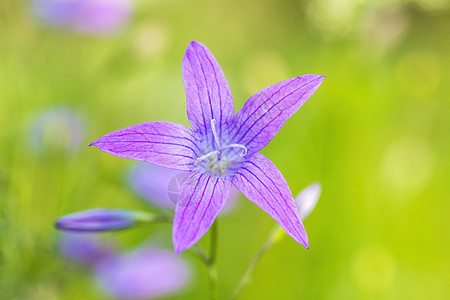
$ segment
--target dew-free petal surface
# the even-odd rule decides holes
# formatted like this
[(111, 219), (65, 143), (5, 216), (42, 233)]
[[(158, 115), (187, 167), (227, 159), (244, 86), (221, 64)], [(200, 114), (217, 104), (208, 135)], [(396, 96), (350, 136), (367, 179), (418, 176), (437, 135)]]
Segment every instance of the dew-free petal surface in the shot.
[(209, 135), (211, 131), (211, 120), (215, 119), (218, 126), (218, 131), (220, 136), (222, 126), (227, 123), (234, 120), (234, 104), (229, 85), (220, 65), (207, 47), (196, 41), (192, 41), (187, 48), (182, 63), (182, 68), (183, 82), (185, 87), (187, 103), (187, 113), (189, 121), (194, 131), (199, 132), (205, 135)]
[(236, 131), (235, 138), (232, 139), (233, 143), (244, 144), (247, 148), (249, 154), (257, 152), (266, 146), (278, 132), (287, 120), (312, 96), (323, 80), (325, 76), (315, 75), (305, 75), (293, 78), (274, 84), (263, 89), (248, 99), (242, 108), (236, 115)]
[(231, 187), (230, 181), (222, 178), (213, 177), (206, 174), (200, 174), (192, 173), (182, 185), (181, 190), (180, 198), (175, 209), (175, 214), (173, 226), (173, 242), (176, 254), (178, 254), (195, 244), (208, 230), (224, 206), (229, 194)]
[(267, 158), (263, 154), (256, 153), (247, 161), (233, 177), (232, 182), (236, 188), (242, 192), (249, 200), (257, 205), (272, 217), (295, 240), (307, 248), (309, 247), (307, 235), (302, 222), (292, 194), (286, 181), (276, 166)]
[(190, 170), (193, 166), (193, 157), (197, 155), (197, 148), (192, 130), (185, 126), (171, 122), (161, 121), (155, 122), (147, 122), (127, 127), (110, 133), (98, 139), (90, 144), (98, 147), (102, 151), (119, 157), (147, 162), (170, 168), (181, 170)]

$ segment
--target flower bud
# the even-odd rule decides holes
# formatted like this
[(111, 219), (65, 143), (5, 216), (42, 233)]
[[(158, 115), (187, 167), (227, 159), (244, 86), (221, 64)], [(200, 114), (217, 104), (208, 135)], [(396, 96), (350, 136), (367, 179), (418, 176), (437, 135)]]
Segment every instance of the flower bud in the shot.
[(321, 193), (321, 184), (318, 182), (314, 182), (305, 188), (297, 195), (295, 199), (298, 210), (299, 208), (299, 213), (302, 220), (306, 219), (313, 210), (317, 203)]
[(94, 232), (111, 231), (129, 228), (135, 224), (135, 215), (132, 211), (117, 209), (113, 209), (98, 208), (92, 209), (69, 214), (61, 217), (55, 222), (55, 227), (61, 231), (76, 232)]

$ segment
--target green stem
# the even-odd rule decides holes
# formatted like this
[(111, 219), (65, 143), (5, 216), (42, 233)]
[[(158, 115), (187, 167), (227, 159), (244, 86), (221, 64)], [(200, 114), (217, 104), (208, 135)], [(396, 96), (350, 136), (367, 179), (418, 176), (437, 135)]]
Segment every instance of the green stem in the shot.
[(197, 244), (195, 244), (191, 249), (202, 262), (208, 267), (209, 267), (210, 259), (208, 254), (202, 247)]
[(218, 291), (217, 287), (218, 277), (216, 264), (217, 250), (217, 240), (218, 238), (217, 219), (213, 224), (211, 228), (211, 232), (210, 251), (208, 267), (209, 279), (210, 295), (210, 299), (213, 300), (218, 299)]
[(249, 283), (257, 264), (261, 259), (264, 254), (270, 249), (279, 238), (283, 231), (279, 225), (275, 225), (270, 232), (266, 240), (257, 250), (250, 261), (243, 275), (236, 286), (232, 294), (231, 299), (236, 299), (239, 295), (244, 287)]
[(148, 212), (140, 211), (135, 211), (134, 216), (135, 214), (135, 225), (141, 225), (155, 223), (159, 223), (172, 222), (173, 218), (171, 215), (167, 214), (156, 214)]

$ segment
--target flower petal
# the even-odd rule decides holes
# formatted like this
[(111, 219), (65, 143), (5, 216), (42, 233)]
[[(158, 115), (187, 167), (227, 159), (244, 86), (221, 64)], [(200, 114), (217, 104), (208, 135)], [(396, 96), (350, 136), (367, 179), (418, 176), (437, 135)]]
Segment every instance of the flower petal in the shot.
[(188, 46), (184, 57), (182, 61), (182, 68), (183, 82), (185, 87), (187, 102), (187, 113), (189, 121), (194, 131), (211, 136), (211, 120), (215, 118), (220, 136), (222, 125), (234, 119), (234, 105), (232, 96), (229, 85), (223, 72), (220, 65), (207, 47), (196, 41), (192, 41)]
[(277, 221), (284, 230), (299, 243), (307, 248), (309, 247), (307, 235), (298, 212), (294, 199), (287, 183), (278, 169), (271, 161), (262, 154), (257, 153), (252, 156), (250, 160), (244, 163), (239, 171), (233, 177), (232, 182), (236, 188), (242, 192), (248, 199), (257, 205)]
[(101, 150), (107, 153), (124, 158), (147, 162), (170, 168), (181, 170), (189, 170), (193, 168), (194, 157), (198, 157), (194, 134), (191, 129), (179, 124), (164, 121), (143, 123), (127, 127), (110, 133), (102, 137), (90, 144), (96, 146)]
[(173, 242), (176, 254), (178, 254), (194, 245), (208, 230), (224, 206), (229, 194), (231, 187), (230, 181), (204, 174), (192, 173), (185, 181), (182, 185), (181, 190), (180, 198), (175, 209), (175, 214), (173, 228)]
[(303, 75), (303, 76), (292, 78), (267, 87), (258, 92), (247, 100), (243, 107), (236, 115), (236, 134), (232, 141), (234, 143), (246, 145), (249, 154), (257, 152), (266, 146), (277, 133), (288, 119), (309, 99), (319, 86), (323, 80), (325, 76), (315, 75)]

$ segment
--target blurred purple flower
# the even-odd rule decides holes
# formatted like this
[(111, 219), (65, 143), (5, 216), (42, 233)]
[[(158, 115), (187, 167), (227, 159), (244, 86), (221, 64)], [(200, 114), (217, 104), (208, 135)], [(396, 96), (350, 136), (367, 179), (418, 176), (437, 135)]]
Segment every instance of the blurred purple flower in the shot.
[(169, 184), (174, 188), (183, 181), (186, 173), (181, 171), (162, 167), (156, 165), (145, 163), (139, 163), (132, 168), (129, 174), (128, 180), (131, 187), (137, 194), (152, 204), (160, 207), (169, 208), (174, 208), (176, 201), (172, 196), (172, 189), (169, 189)]
[(115, 298), (124, 299), (146, 299), (177, 293), (187, 285), (190, 274), (189, 269), (185, 261), (177, 256), (171, 251), (145, 245), (131, 252), (120, 253), (116, 251), (110, 240), (100, 239), (97, 235), (87, 234), (63, 234), (59, 240), (59, 249), (66, 258), (90, 267), (94, 273), (95, 279), (105, 293)]
[(85, 131), (81, 118), (73, 111), (68, 108), (62, 107), (52, 107), (37, 115), (31, 124), (30, 129), (31, 148), (37, 153), (41, 153), (52, 148), (69, 152), (75, 151), (79, 146), (84, 137)]
[(84, 32), (94, 34), (107, 34), (115, 31), (121, 28), (129, 18), (133, 9), (131, 0), (33, 0), (33, 11), (35, 15), (51, 26), (61, 27), (65, 27), (78, 32)]
[[(174, 209), (179, 198), (181, 187), (189, 172), (187, 172), (171, 169), (148, 163), (137, 163), (131, 170), (129, 174), (128, 180), (131, 187), (136, 193), (150, 203), (163, 208)], [(233, 186), (225, 206), (222, 211), (222, 213), (229, 212), (236, 207), (239, 196), (239, 192)]]
[(321, 184), (318, 182), (314, 182), (305, 188), (297, 195), (295, 199), (299, 212), (300, 216), (303, 220), (308, 217), (315, 207), (319, 199), (321, 192)]
[(322, 82), (325, 76), (313, 75), (305, 75), (289, 79), (267, 87), (258, 92), (249, 99), (238, 113), (234, 114), (234, 103), (228, 83), (219, 64), (207, 47), (193, 40), (188, 46), (182, 62), (182, 73), (187, 99), (187, 115), (193, 130), (185, 126), (169, 122), (150, 122), (134, 125), (108, 134), (91, 143), (104, 152), (120, 157), (153, 163), (161, 166), (190, 172), (181, 187), (180, 198), (176, 205), (173, 227), (173, 240), (175, 251), (178, 254), (194, 245), (208, 230), (224, 206), (233, 185), (250, 200), (270, 215), (294, 240), (308, 248), (308, 239), (292, 194), (286, 181), (276, 166), (267, 158), (258, 152), (267, 145), (287, 121), (313, 94)]
[(110, 244), (106, 244), (99, 239), (96, 235), (86, 234), (65, 233), (60, 236), (58, 244), (60, 252), (68, 259), (85, 265), (92, 266), (106, 259), (113, 257), (115, 254), (114, 247)]
[(123, 299), (145, 299), (163, 296), (177, 292), (186, 286), (189, 278), (189, 271), (186, 263), (171, 251), (147, 246), (130, 253), (120, 254), (111, 259), (106, 260), (95, 267), (95, 276), (97, 281), (105, 293), (113, 297)]
[(134, 225), (135, 221), (135, 214), (131, 211), (116, 209), (112, 209), (96, 208), (64, 215), (55, 222), (55, 227), (61, 231), (72, 232), (94, 232), (111, 231), (128, 228)]

